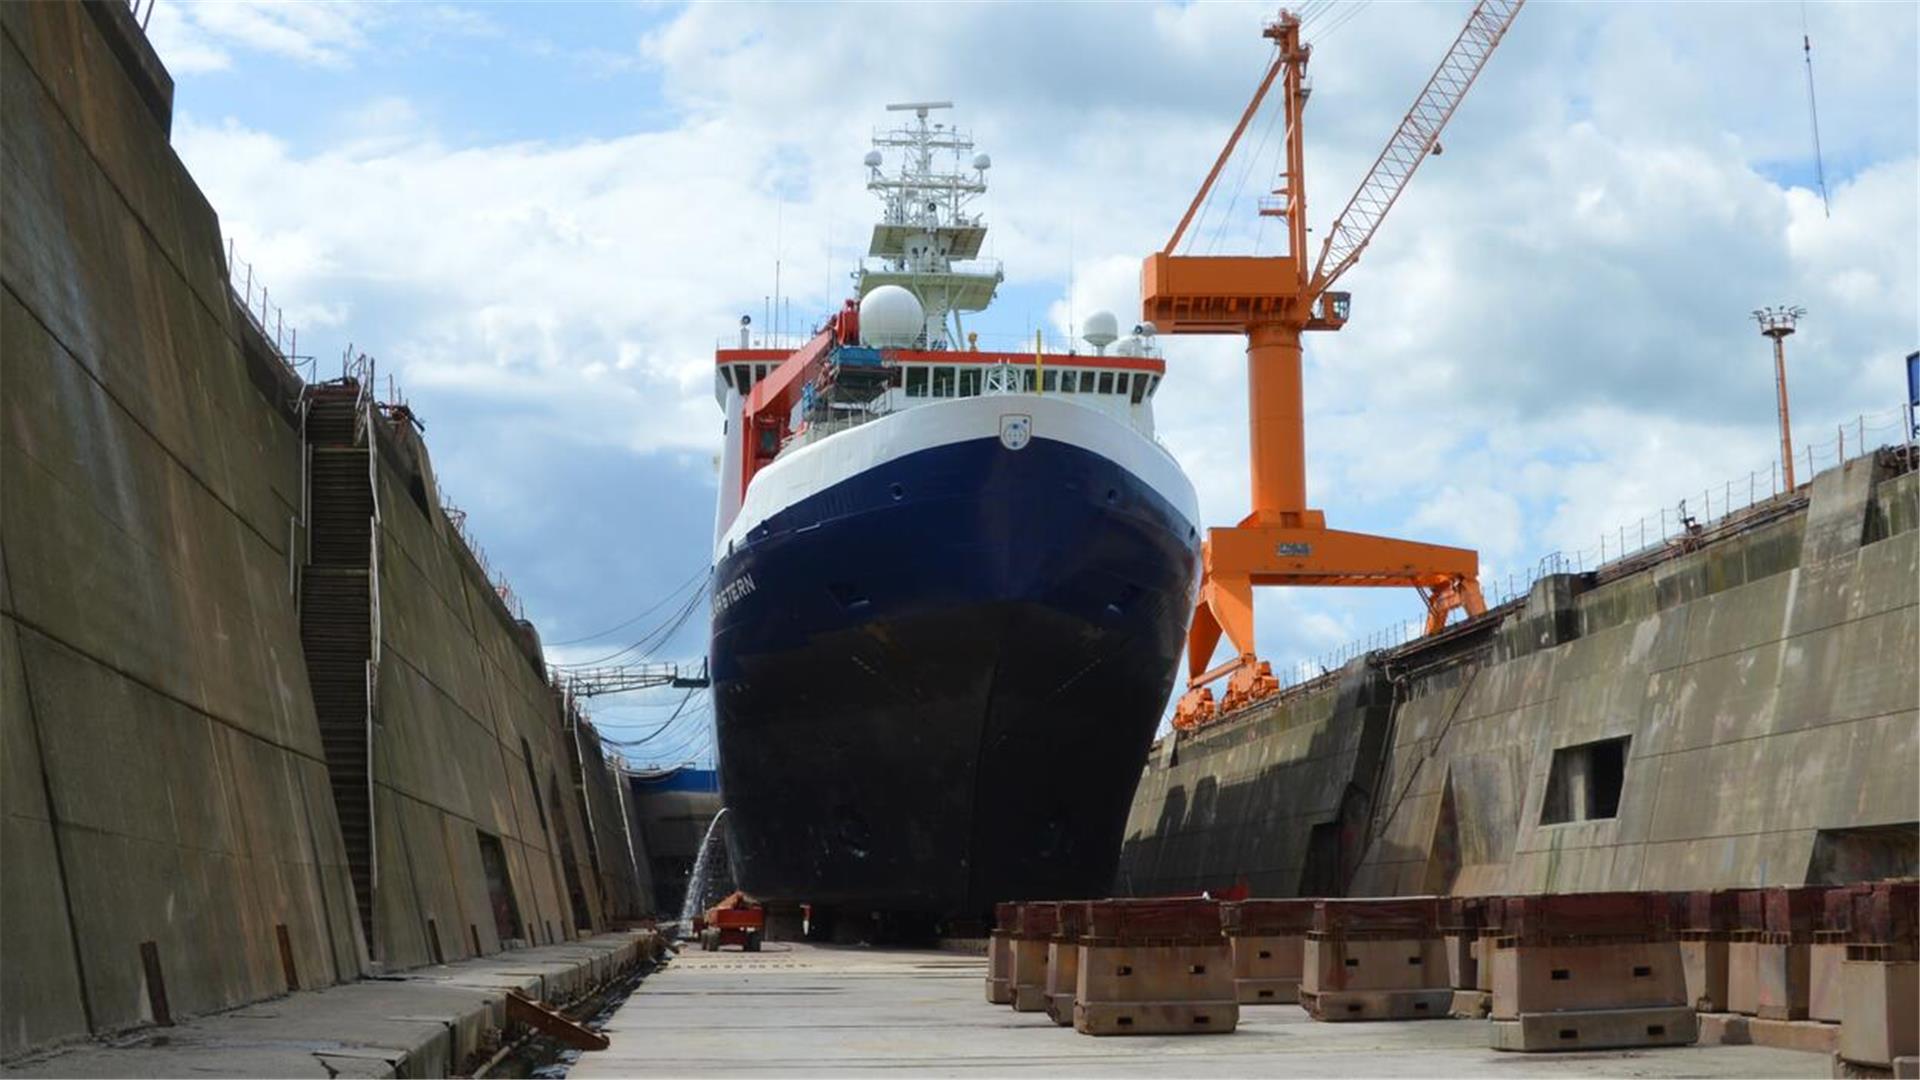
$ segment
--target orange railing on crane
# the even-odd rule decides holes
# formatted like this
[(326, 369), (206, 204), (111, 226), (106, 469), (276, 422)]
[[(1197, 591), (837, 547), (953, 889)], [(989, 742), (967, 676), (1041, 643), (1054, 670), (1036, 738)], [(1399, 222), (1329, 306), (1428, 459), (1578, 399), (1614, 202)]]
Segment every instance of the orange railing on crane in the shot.
[[(1303, 124), (1310, 45), (1301, 40), (1302, 19), (1285, 9), (1262, 33), (1275, 42), (1275, 55), (1261, 83), (1166, 246), (1146, 260), (1142, 270), (1143, 315), (1163, 332), (1195, 334), (1244, 333), (1248, 342), (1251, 508), (1237, 526), (1209, 529), (1203, 548), (1203, 580), (1188, 637), (1189, 686), (1176, 711), (1175, 724), (1185, 729), (1278, 691), (1279, 683), (1255, 653), (1253, 588), (1288, 585), (1413, 587), (1427, 604), (1429, 632), (1444, 626), (1451, 612), (1484, 613), (1475, 551), (1327, 528), (1324, 513), (1307, 505), (1301, 360), (1303, 331), (1340, 329), (1348, 318), (1348, 297), (1329, 288), (1356, 261), (1422, 160), (1437, 149), (1440, 133), (1525, 0), (1482, 0), (1329, 232), (1317, 263), (1308, 270)], [(1289, 250), (1274, 256), (1200, 256), (1177, 254), (1178, 245), (1259, 107), (1277, 81), (1285, 129), (1285, 164), (1273, 201), (1258, 212), (1284, 219)], [(1220, 666), (1208, 667), (1224, 633), (1235, 654)], [(1228, 676), (1227, 691), (1216, 704), (1209, 683)]]

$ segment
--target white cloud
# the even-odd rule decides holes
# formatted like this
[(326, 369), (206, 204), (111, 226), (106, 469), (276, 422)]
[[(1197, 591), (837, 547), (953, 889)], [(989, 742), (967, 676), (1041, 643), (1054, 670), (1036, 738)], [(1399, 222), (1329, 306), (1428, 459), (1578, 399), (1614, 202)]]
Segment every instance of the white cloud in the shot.
[(196, 0), (192, 3), (166, 2), (156, 4), (147, 29), (157, 50), (175, 77), (231, 68), (234, 50), (259, 52), (325, 68), (343, 66), (366, 42), (366, 29), (380, 18), (379, 5), (299, 2), (295, 0)]
[[(872, 210), (856, 164), (886, 100), (951, 97), (997, 163), (984, 207), (1012, 282), (1060, 289), (1061, 301), (1031, 314), (1059, 328), (1101, 306), (1134, 318), (1139, 258), (1162, 243), (1242, 105), (1263, 60), (1260, 5), (916, 5), (844, 7), (692, 5), (649, 34), (635, 53), (681, 113), (677, 127), (580, 141), (447, 146), (390, 86), (330, 104), (348, 134), (327, 150), (300, 154), (270, 134), (188, 116), (175, 127), (182, 156), (281, 297), (378, 353), (450, 425), (467, 409), (516, 410), (515, 438), (704, 458), (718, 438), (709, 367), (714, 340), (769, 289), (777, 235), (796, 315), (825, 308), (829, 233), (841, 274)], [(1808, 164), (1797, 32), (1759, 5), (1531, 5), (1343, 289), (1354, 290), (1354, 321), (1308, 344), (1309, 493), (1336, 526), (1481, 546), (1489, 573), (1524, 573), (1543, 552), (1596, 547), (1598, 537), (1768, 462), (1774, 443), (1770, 356), (1746, 315), (1761, 303), (1804, 302), (1811, 314), (1791, 344), (1795, 408), (1813, 430), (1898, 403), (1898, 357), (1917, 345), (1915, 7), (1812, 6), (1834, 209), (1778, 177)], [(1307, 144), (1314, 227), (1323, 230), (1455, 33), (1465, 4), (1385, 6), (1362, 12), (1317, 50)], [(1193, 477), (1209, 521), (1232, 522), (1246, 510), (1244, 358), (1232, 339), (1170, 338), (1158, 429)], [(242, 47), (336, 65), (380, 38), (357, 9), (266, 6), (154, 19), (176, 75), (227, 65)], [(1412, 597), (1370, 605), (1344, 593), (1261, 599), (1263, 650), (1307, 656), (1412, 608)], [(641, 542), (680, 552), (703, 544), (706, 521), (664, 523)]]

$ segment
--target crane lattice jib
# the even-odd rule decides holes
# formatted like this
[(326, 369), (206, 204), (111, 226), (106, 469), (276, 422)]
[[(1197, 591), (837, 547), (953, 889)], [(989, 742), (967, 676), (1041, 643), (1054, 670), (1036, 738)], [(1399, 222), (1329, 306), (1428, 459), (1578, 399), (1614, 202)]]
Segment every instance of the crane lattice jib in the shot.
[(1357, 260), (1388, 210), (1398, 198), (1421, 161), (1435, 148), (1439, 135), (1522, 7), (1524, 0), (1481, 0), (1448, 52), (1367, 175), (1329, 231), (1313, 275), (1310, 295), (1324, 291)]

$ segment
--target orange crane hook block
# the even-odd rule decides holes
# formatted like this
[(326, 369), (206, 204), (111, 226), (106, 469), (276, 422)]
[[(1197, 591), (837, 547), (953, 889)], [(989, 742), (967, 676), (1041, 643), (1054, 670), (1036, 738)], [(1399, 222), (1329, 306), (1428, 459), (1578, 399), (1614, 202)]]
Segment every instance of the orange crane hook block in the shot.
[[(1264, 79), (1165, 247), (1145, 260), (1142, 271), (1143, 316), (1163, 333), (1242, 334), (1247, 338), (1252, 511), (1236, 526), (1211, 528), (1203, 547), (1203, 578), (1188, 636), (1189, 686), (1176, 711), (1175, 726), (1188, 729), (1279, 690), (1277, 681), (1254, 653), (1253, 588), (1260, 586), (1388, 586), (1417, 588), (1428, 610), (1427, 632), (1439, 630), (1456, 609), (1473, 616), (1485, 612), (1475, 551), (1327, 528), (1323, 511), (1307, 507), (1301, 358), (1303, 331), (1338, 331), (1349, 318), (1349, 295), (1329, 288), (1358, 258), (1421, 161), (1438, 150), (1439, 135), (1525, 0), (1482, 0), (1329, 232), (1312, 269), (1308, 267), (1302, 121), (1308, 94), (1304, 79), (1312, 47), (1301, 40), (1301, 19), (1285, 9), (1264, 31), (1276, 50)], [(1285, 133), (1285, 164), (1272, 198), (1260, 200), (1259, 214), (1284, 219), (1288, 251), (1270, 256), (1197, 256), (1177, 253), (1178, 246), (1253, 116), (1277, 81)], [(1207, 667), (1223, 633), (1236, 655), (1217, 667)], [(1209, 683), (1230, 676), (1225, 695), (1216, 706)]]

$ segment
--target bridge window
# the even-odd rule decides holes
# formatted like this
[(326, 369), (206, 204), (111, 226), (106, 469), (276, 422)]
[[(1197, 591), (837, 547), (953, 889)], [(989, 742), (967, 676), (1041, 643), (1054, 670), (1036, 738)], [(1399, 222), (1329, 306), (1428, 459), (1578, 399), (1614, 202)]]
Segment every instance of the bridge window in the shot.
[(977, 368), (963, 368), (958, 371), (959, 396), (979, 396), (981, 388), (981, 371)]
[(1156, 392), (1161, 380), (1161, 375), (1152, 376), (1148, 391), (1149, 396), (1153, 396)]
[(740, 393), (744, 396), (750, 392), (754, 383), (753, 370), (752, 365), (738, 365), (737, 372), (737, 383)]
[(1060, 392), (1065, 393), (1077, 393), (1077, 371), (1067, 370), (1060, 373)]
[(933, 369), (931, 380), (931, 396), (937, 398), (949, 398), (954, 396), (955, 382), (955, 368), (942, 366)]
[(1104, 371), (1099, 374), (1098, 389), (1097, 393), (1106, 394), (1114, 393), (1114, 377), (1112, 372), (1108, 371)]
[(1142, 402), (1145, 396), (1147, 384), (1149, 377), (1143, 373), (1137, 373), (1132, 378), (1132, 385), (1130, 399), (1132, 404), (1138, 404)]
[(1060, 371), (1052, 369), (1043, 370), (1042, 387), (1044, 392), (1055, 392), (1059, 390)]
[(912, 398), (926, 397), (928, 393), (928, 370), (922, 366), (911, 366), (906, 369), (905, 376), (905, 396)]
[(757, 365), (756, 374), (756, 381), (764, 381), (769, 371), (770, 365), (763, 364)]

